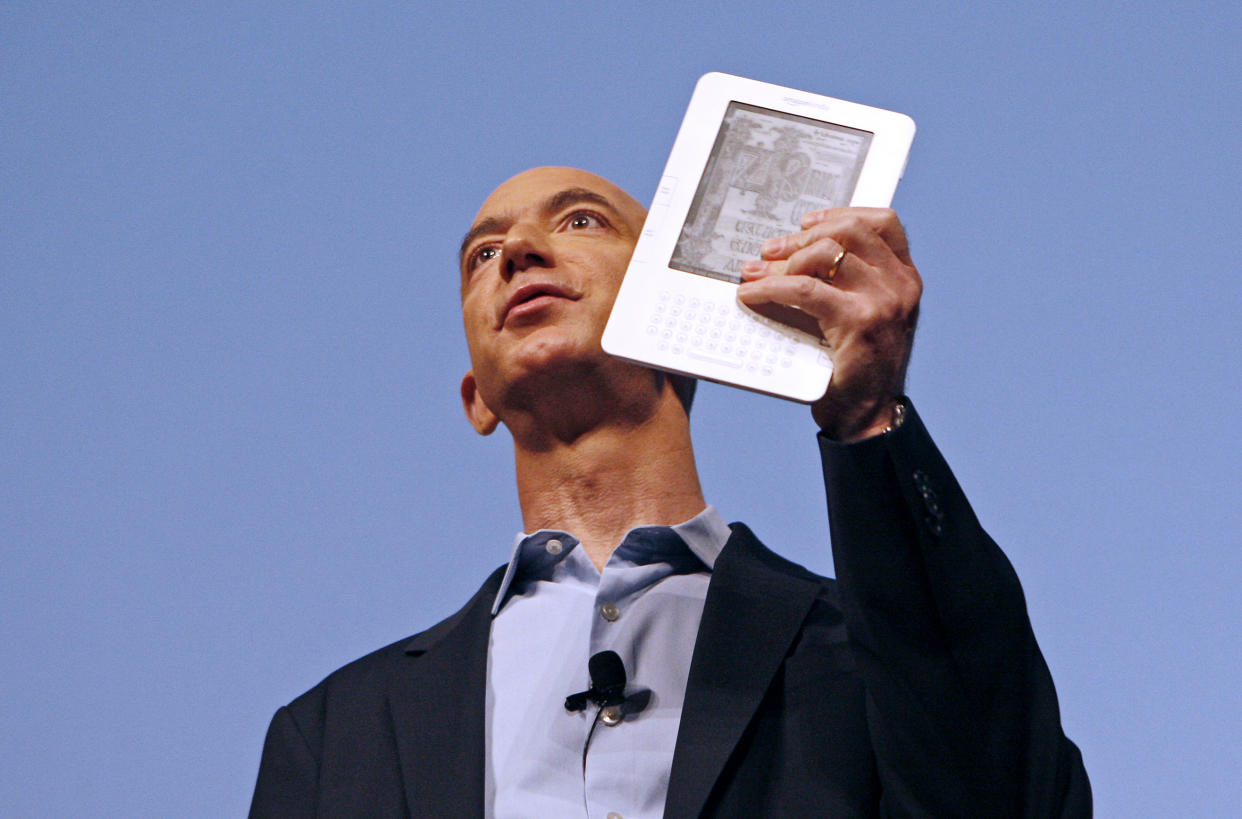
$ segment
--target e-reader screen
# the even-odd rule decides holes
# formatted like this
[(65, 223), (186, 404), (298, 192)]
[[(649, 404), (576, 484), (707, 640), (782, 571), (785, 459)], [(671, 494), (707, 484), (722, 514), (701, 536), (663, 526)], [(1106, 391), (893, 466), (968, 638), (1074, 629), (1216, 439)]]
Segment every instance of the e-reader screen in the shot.
[(811, 211), (849, 205), (872, 140), (872, 132), (753, 105), (731, 101), (726, 110), (668, 266), (675, 269), (735, 283), (741, 282), (741, 262), (759, 257), (763, 240), (799, 231), (802, 216)]

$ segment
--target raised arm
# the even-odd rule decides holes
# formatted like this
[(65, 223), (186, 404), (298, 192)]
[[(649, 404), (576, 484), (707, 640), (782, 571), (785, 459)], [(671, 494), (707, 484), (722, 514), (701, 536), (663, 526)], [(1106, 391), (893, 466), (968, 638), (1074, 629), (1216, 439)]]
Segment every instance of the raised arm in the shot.
[(1079, 752), (1062, 732), (1054, 686), (1033, 635), (1019, 581), (1007, 559), (979, 524), (952, 473), (915, 412), (901, 396), (923, 287), (899, 219), (891, 210), (842, 208), (807, 214), (798, 233), (765, 242), (763, 259), (746, 264), (739, 299), (757, 309), (797, 307), (801, 321), (810, 318), (833, 352), (834, 374), (826, 395), (811, 408), (819, 427), (837, 577), (849, 637), (867, 689), (867, 718), (882, 783), (884, 808), (893, 815), (978, 816), (1085, 816), (1091, 813), (1090, 789)]
[(1079, 752), (1062, 731), (1054, 685), (1032, 631), (1019, 581), (1008, 560), (979, 524), (952, 473), (911, 406), (900, 429), (856, 443), (842, 444), (820, 436), (838, 586), (849, 637), (867, 692), (867, 718), (882, 782), (884, 804), (893, 815), (1079, 817), (1091, 814), (1091, 792)]

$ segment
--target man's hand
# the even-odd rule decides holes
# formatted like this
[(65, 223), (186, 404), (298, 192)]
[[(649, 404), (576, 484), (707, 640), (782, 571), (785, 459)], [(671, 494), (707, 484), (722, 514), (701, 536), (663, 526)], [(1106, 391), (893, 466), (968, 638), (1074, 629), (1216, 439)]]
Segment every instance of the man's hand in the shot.
[(880, 433), (890, 425), (895, 401), (902, 391), (918, 313), (923, 283), (910, 257), (905, 232), (895, 213), (888, 209), (840, 208), (809, 212), (802, 220), (802, 232), (765, 241), (761, 260), (744, 262), (738, 297), (747, 306), (763, 310), (765, 304), (793, 306), (815, 320), (832, 353), (834, 371), (825, 396), (811, 406), (813, 417), (827, 435), (841, 441), (854, 441)]

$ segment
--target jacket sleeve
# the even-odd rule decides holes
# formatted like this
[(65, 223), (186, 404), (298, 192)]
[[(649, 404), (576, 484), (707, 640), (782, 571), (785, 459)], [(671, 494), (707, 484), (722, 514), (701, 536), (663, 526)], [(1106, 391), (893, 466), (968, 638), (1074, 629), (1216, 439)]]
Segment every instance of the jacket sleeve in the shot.
[(847, 628), (867, 693), (867, 719), (881, 779), (884, 813), (896, 815), (1074, 817), (1091, 815), (1091, 792), (1079, 751), (1063, 734), (1053, 682), (1032, 632), (1020, 584), (1008, 560), (979, 524), (952, 473), (911, 407), (901, 428), (855, 444), (840, 444), (820, 436), (836, 571)]
[(264, 744), (256, 786), (249, 815), (253, 819), (264, 817), (312, 817), (316, 815), (315, 796), (317, 791), (318, 763), (289, 709), (283, 706), (275, 714), (269, 728)]

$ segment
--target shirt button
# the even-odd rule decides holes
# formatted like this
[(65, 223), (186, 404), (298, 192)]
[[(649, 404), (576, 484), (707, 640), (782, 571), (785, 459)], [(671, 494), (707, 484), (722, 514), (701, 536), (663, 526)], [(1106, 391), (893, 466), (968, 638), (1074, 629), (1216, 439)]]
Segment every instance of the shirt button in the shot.
[(622, 715), (620, 707), (615, 705), (605, 707), (601, 709), (600, 716), (601, 720), (605, 725), (610, 727), (619, 724), (622, 720)]
[(610, 812), (606, 815), (606, 819), (623, 819), (622, 815), (616, 812)]
[(620, 613), (617, 607), (614, 604), (606, 603), (601, 606), (600, 611), (601, 616), (606, 620), (610, 622), (616, 621), (618, 618)]
[(546, 551), (553, 556), (560, 555), (563, 549), (562, 541), (558, 539), (550, 539), (545, 545)]

